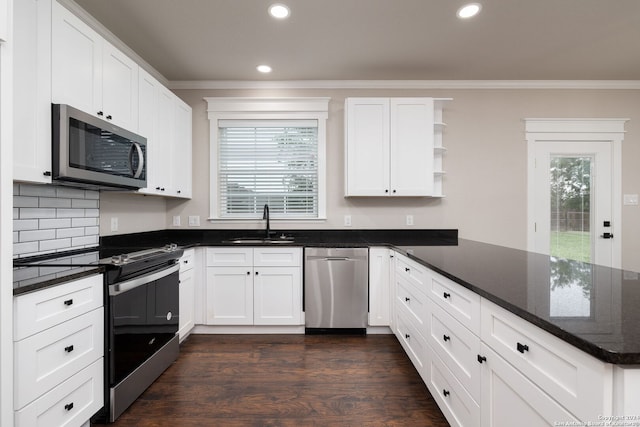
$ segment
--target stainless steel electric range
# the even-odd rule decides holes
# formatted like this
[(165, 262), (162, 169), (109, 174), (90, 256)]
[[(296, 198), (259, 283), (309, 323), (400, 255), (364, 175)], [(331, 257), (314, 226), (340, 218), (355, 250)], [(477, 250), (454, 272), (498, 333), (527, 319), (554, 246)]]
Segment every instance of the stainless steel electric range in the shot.
[(179, 307), (179, 259), (184, 251), (173, 243), (164, 247), (150, 248), (103, 248), (78, 252), (56, 254), (55, 258), (47, 257), (14, 261), (14, 267), (23, 268), (36, 267), (44, 274), (71, 274), (76, 269), (100, 266), (104, 267), (105, 335), (105, 405), (91, 420), (95, 423), (114, 422), (177, 357), (179, 352), (178, 329)]

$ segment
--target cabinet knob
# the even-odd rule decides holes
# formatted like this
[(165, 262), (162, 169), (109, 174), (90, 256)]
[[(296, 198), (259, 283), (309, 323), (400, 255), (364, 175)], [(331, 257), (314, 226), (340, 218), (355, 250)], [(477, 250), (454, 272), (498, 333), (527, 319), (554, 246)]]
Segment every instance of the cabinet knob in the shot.
[(43, 174), (43, 176), (47, 176), (48, 177), (52, 176), (52, 172), (50, 171), (44, 171)]
[(389, 190), (387, 189), (385, 189), (385, 193), (389, 193)]
[(392, 192), (394, 195), (396, 192), (395, 188)]
[(405, 301), (408, 302), (410, 302), (410, 298), (409, 297), (405, 297)]
[(161, 188), (161, 191), (165, 191), (165, 188)]
[(446, 341), (450, 341), (450, 336), (444, 335), (443, 334), (443, 339), (446, 343)]
[(104, 115), (103, 111), (98, 111), (97, 114), (99, 116), (103, 116)]
[(444, 389), (443, 390), (443, 395), (446, 397), (450, 395), (450, 392), (448, 390)]
[(160, 187), (156, 187), (156, 190), (160, 190)]
[(250, 275), (250, 271), (247, 271), (247, 275)]
[(529, 351), (529, 349), (528, 345), (524, 344), (522, 344), (518, 342), (517, 345), (517, 351), (523, 354), (525, 353), (523, 352)]
[(64, 348), (65, 352), (69, 353), (73, 351), (75, 346), (71, 345)]
[(257, 270), (255, 273), (255, 275), (258, 275), (259, 274)]
[(177, 194), (181, 194), (181, 190), (177, 190)]
[(108, 120), (112, 120), (112, 116), (111, 115), (107, 115), (106, 118)]
[(405, 334), (405, 338), (408, 339), (410, 338), (410, 334)]
[(74, 406), (73, 402), (70, 403), (66, 404), (65, 404), (64, 408), (66, 411), (70, 411)]
[(406, 267), (405, 268), (405, 272), (410, 272), (410, 268)]
[(70, 300), (65, 300), (64, 303), (65, 306), (71, 306), (73, 303), (73, 299), (68, 299)]
[(477, 355), (477, 359), (480, 364), (481, 362), (481, 364), (487, 360), (485, 356)]
[(450, 293), (444, 292), (443, 295), (444, 298), (446, 299), (451, 297)]

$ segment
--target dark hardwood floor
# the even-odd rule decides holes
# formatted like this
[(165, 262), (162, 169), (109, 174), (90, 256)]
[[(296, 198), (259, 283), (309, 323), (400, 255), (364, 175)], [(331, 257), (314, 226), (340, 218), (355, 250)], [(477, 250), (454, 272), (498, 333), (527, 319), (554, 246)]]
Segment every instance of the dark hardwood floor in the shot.
[(448, 424), (394, 335), (343, 336), (317, 335), (192, 335), (182, 344), (179, 359), (119, 418), (113, 427), (178, 426), (284, 426), (409, 426), (442, 427)]

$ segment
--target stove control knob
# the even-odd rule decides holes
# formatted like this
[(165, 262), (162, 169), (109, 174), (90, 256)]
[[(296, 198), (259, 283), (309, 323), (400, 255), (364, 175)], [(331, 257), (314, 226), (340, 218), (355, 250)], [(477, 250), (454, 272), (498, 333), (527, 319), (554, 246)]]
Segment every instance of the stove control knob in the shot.
[(177, 244), (173, 243), (169, 244), (168, 243), (165, 247), (165, 250), (171, 252), (171, 251), (175, 251), (177, 248)]
[(129, 258), (129, 255), (127, 254), (122, 254), (121, 256), (120, 254), (121, 262), (124, 263), (128, 262)]
[(120, 264), (122, 261), (122, 259), (120, 255), (115, 255), (111, 257), (111, 260), (113, 264)]

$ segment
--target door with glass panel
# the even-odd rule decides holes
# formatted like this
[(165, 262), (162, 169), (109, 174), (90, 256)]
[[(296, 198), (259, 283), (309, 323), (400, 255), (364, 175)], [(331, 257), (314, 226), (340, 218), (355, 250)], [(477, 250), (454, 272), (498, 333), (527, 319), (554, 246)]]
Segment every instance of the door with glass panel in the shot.
[(536, 142), (535, 149), (534, 199), (535, 225), (535, 251), (547, 254), (557, 258), (565, 258), (608, 266), (612, 265), (612, 240), (614, 236), (614, 225), (612, 221), (612, 148), (609, 142)]

